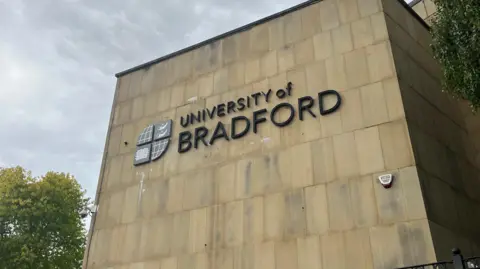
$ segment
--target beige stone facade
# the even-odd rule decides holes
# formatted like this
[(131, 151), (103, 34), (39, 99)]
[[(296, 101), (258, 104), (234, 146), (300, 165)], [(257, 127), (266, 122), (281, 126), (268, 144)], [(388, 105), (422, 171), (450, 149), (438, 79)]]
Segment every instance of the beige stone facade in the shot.
[[(92, 222), (92, 236), (85, 255), (84, 269), (229, 269), (392, 268), (449, 259), (450, 248), (460, 247), (465, 255), (480, 254), (480, 141), (480, 119), (471, 115), (466, 105), (452, 100), (440, 90), (440, 69), (431, 56), (428, 29), (407, 6), (396, 0), (326, 0), (308, 2), (288, 11), (155, 62), (119, 75), (97, 194), (98, 211)], [(269, 111), (278, 103), (287, 101), (296, 107), (298, 98), (317, 94), (328, 89), (339, 91), (343, 102), (335, 113), (319, 116), (317, 102), (313, 109), (317, 117), (306, 114), (303, 121), (296, 117), (290, 125), (280, 128), (268, 121), (259, 125), (257, 133), (250, 132), (242, 138), (228, 141), (220, 139), (210, 146), (202, 145), (183, 154), (177, 152), (180, 132), (204, 126), (213, 131), (218, 121), (223, 122), (230, 133), (231, 117), (243, 115), (251, 119), (253, 111), (265, 108)], [(183, 128), (181, 117), (193, 112), (258, 92), (285, 88), (288, 82), (294, 83), (291, 95), (281, 101), (274, 95), (268, 104), (260, 98), (259, 105), (237, 113)], [(169, 149), (162, 158), (145, 165), (133, 166), (137, 136), (150, 124), (172, 118), (174, 125)], [(378, 182), (378, 175), (394, 174), (393, 186), (387, 189)], [(326, 106), (332, 105), (328, 98)]]

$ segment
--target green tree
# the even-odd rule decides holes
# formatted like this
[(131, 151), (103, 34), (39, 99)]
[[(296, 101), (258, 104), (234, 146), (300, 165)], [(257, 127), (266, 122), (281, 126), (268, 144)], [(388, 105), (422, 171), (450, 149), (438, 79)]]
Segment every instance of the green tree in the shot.
[(49, 172), (39, 178), (32, 177), (31, 173), (20, 167), (0, 168), (0, 269), (58, 269), (71, 269), (80, 268), (85, 244), (85, 229), (80, 216), (80, 212), (88, 203), (84, 192), (73, 176), (62, 173)]
[(443, 68), (443, 89), (452, 95), (457, 98), (468, 100), (473, 111), (477, 112), (480, 107), (480, 0), (434, 0), (437, 7), (437, 12), (432, 21), (432, 31), (433, 37), (432, 46), (435, 58), (439, 61)]

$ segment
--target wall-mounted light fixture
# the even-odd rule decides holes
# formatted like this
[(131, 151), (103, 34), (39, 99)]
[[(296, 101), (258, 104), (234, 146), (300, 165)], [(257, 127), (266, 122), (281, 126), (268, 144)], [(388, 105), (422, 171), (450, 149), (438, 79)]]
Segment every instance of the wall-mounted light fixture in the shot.
[(383, 187), (387, 189), (391, 187), (393, 183), (394, 177), (392, 174), (386, 174), (378, 177), (378, 179), (382, 185)]

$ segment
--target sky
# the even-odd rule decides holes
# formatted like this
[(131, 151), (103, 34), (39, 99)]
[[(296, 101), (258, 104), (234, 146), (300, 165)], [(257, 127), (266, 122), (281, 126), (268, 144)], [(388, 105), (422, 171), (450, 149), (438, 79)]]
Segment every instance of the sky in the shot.
[(116, 81), (114, 74), (129, 68), (162, 56), (298, 4), (304, 0), (244, 0), (240, 1), (226, 0), (101, 0), (0, 0), (0, 167), (20, 165), (38, 176), (50, 171), (65, 172), (73, 174), (87, 192), (88, 196), (93, 198), (95, 194)]

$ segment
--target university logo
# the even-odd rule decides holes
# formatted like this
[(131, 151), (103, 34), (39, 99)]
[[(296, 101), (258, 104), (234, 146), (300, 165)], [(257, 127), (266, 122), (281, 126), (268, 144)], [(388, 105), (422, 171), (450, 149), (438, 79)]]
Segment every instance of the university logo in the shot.
[(150, 125), (145, 128), (138, 137), (136, 145), (136, 150), (134, 158), (134, 165), (139, 165), (147, 163), (154, 161), (158, 159), (165, 153), (168, 148), (172, 131), (172, 120), (168, 120), (160, 123)]

